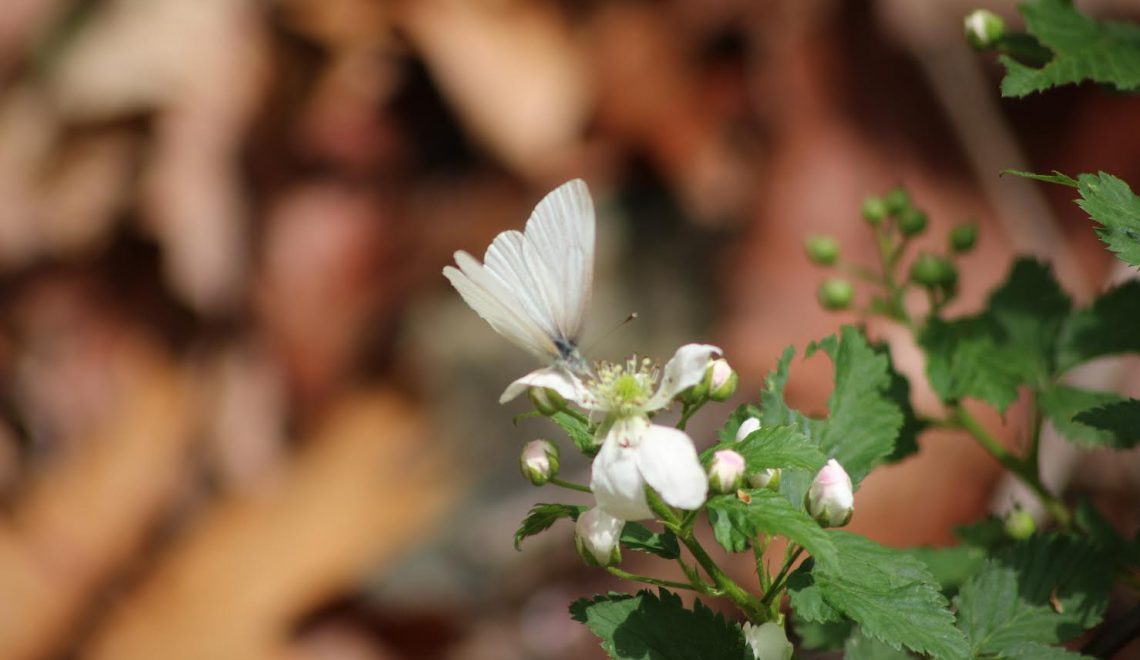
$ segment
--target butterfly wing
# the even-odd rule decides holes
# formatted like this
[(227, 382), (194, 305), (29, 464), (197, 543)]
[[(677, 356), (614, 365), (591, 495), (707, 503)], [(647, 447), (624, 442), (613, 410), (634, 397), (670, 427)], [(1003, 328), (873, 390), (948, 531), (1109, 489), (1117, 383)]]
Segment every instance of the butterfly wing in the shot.
[(486, 251), (483, 265), (464, 251), (454, 254), (458, 268), (447, 266), (443, 272), (467, 303), (498, 332), (517, 345), (549, 361), (565, 358), (564, 347), (575, 347), (582, 330), (592, 288), (595, 225), (593, 205), (585, 182), (576, 179), (564, 184), (544, 197), (530, 217), (523, 232), (507, 231), (499, 234)]

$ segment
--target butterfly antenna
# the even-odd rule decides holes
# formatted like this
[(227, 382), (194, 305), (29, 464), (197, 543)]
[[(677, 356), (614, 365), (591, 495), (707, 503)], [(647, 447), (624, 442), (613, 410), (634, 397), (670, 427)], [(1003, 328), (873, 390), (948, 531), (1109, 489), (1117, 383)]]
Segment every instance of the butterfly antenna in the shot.
[(602, 337), (598, 338), (591, 342), (588, 352), (592, 353), (594, 348), (611, 338), (617, 332), (625, 327), (633, 321), (637, 320), (640, 315), (636, 312), (631, 312), (624, 320), (605, 333)]

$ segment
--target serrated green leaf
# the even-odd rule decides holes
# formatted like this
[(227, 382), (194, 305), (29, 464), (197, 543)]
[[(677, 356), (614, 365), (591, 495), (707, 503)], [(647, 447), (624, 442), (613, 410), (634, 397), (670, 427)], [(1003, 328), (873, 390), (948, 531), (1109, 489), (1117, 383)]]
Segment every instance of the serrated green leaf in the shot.
[(1140, 443), (1140, 400), (1134, 399), (1127, 399), (1077, 413), (1073, 418), (1075, 422), (1088, 426), (1111, 435), (1108, 445), (1120, 449), (1125, 449), (1134, 447)]
[(646, 552), (670, 560), (675, 559), (680, 556), (679, 544), (675, 535), (667, 530), (660, 533), (655, 533), (639, 523), (627, 522), (623, 528), (619, 544), (630, 549)]
[(933, 387), (943, 401), (952, 402), (965, 397), (979, 398), (1002, 411), (1017, 399), (1019, 385), (1040, 385), (1048, 382), (1056, 368), (1054, 362), (1057, 340), (1070, 309), (1070, 301), (1053, 278), (1047, 265), (1028, 258), (1016, 261), (1004, 284), (991, 294), (986, 311), (979, 315), (948, 321), (932, 319), (920, 334), (919, 340), (927, 355), (927, 374)]
[(765, 386), (761, 394), (760, 420), (763, 427), (792, 426), (811, 439), (818, 441), (821, 424), (790, 408), (786, 402), (784, 394), (789, 376), (789, 369), (791, 361), (795, 355), (795, 348), (789, 346), (783, 352), (775, 370), (769, 373), (765, 381)]
[(920, 420), (911, 403), (910, 394), (910, 384), (908, 379), (896, 370), (889, 348), (888, 344), (884, 342), (871, 344), (876, 353), (886, 357), (890, 383), (885, 392), (899, 409), (903, 417), (903, 422), (895, 442), (895, 448), (885, 460), (890, 463), (896, 462), (916, 453), (918, 449), (917, 438), (926, 429), (927, 424)]
[(514, 535), (514, 545), (516, 550), (521, 550), (520, 545), (523, 539), (537, 534), (550, 528), (554, 523), (563, 518), (575, 519), (588, 508), (583, 506), (560, 504), (544, 504), (540, 503), (531, 508)]
[(939, 548), (921, 547), (905, 549), (905, 553), (921, 561), (937, 582), (943, 594), (951, 597), (971, 577), (981, 570), (985, 563), (986, 553), (981, 548), (965, 545)]
[(813, 472), (818, 471), (826, 462), (826, 458), (814, 443), (792, 426), (781, 426), (779, 427), (764, 427), (750, 434), (744, 439), (734, 444), (732, 448), (744, 457), (749, 473), (768, 468), (791, 468), (807, 470)]
[(820, 439), (820, 447), (826, 455), (839, 461), (854, 483), (858, 484), (873, 468), (894, 452), (896, 440), (903, 423), (903, 414), (888, 393), (891, 383), (888, 358), (875, 350), (861, 333), (851, 326), (842, 326), (838, 341), (820, 345), (833, 360), (835, 371), (835, 385), (828, 402), (829, 416)]
[(1126, 539), (1086, 500), (1080, 500), (1077, 505), (1074, 517), (1074, 523), (1085, 535), (1089, 542), (1096, 546), (1121, 565), (1135, 567), (1140, 565), (1140, 544), (1135, 540)]
[(834, 650), (841, 649), (855, 627), (851, 621), (845, 619), (825, 622), (809, 621), (795, 613), (792, 618), (792, 625), (796, 635), (800, 640), (800, 647), (811, 650)]
[(797, 616), (807, 622), (827, 624), (838, 624), (851, 621), (838, 610), (826, 602), (812, 572), (815, 563), (810, 558), (788, 576), (787, 583), (787, 592), (790, 598), (791, 605)]
[(1002, 170), (1001, 175), (1010, 174), (1020, 177), (1045, 182), (1058, 184), (1075, 188), (1079, 185), (1077, 180), (1056, 170), (1051, 174), (1048, 175), (1012, 169)]
[(567, 433), (574, 445), (588, 457), (592, 457), (596, 455), (600, 447), (588, 425), (570, 414), (563, 412), (557, 412), (549, 418)]
[(1096, 231), (1101, 240), (1122, 260), (1133, 266), (1140, 266), (1140, 199), (1123, 180), (1103, 172), (1096, 174), (1081, 174), (1078, 178), (1078, 189), (1081, 195), (1077, 203), (1092, 219), (1101, 225)]
[(1054, 54), (1053, 60), (1039, 68), (1027, 66), (1008, 56), (1001, 56), (1000, 60), (1007, 70), (1001, 86), (1003, 96), (1019, 97), (1061, 85), (1092, 81), (1111, 85), (1122, 91), (1140, 88), (1140, 27), (1120, 22), (1098, 22), (1081, 13), (1068, 0), (1030, 0), (1019, 7), (1026, 21), (1027, 31)]
[(686, 609), (678, 596), (662, 589), (658, 595), (642, 590), (635, 595), (615, 594), (576, 601), (570, 607), (572, 618), (586, 625), (592, 633), (602, 640), (601, 647), (615, 660), (752, 660), (752, 654), (745, 641), (740, 627), (696, 601), (692, 610)]
[(1121, 401), (1122, 397), (1115, 393), (1082, 389), (1062, 384), (1056, 384), (1039, 392), (1037, 396), (1037, 405), (1053, 424), (1057, 431), (1072, 442), (1085, 446), (1112, 446), (1114, 442), (1114, 434), (1075, 420), (1074, 416), (1079, 412), (1109, 403)]
[(909, 660), (914, 657), (905, 651), (895, 649), (880, 641), (863, 634), (862, 629), (857, 626), (853, 633), (846, 641), (844, 645), (844, 660)]
[(740, 552), (748, 547), (748, 543), (760, 534), (781, 535), (805, 548), (815, 559), (817, 564), (833, 566), (837, 560), (835, 547), (829, 537), (816, 522), (801, 510), (794, 507), (782, 496), (767, 489), (753, 489), (744, 491), (747, 502), (736, 495), (724, 495), (711, 498), (705, 503), (716, 540), (729, 552)]
[(1072, 639), (1101, 620), (1113, 574), (1104, 570), (1105, 556), (1095, 546), (1069, 537), (1055, 536), (1038, 536), (1003, 551), (989, 561), (982, 571), (963, 586), (955, 600), (960, 626), (968, 638), (973, 654), (999, 654), (1026, 643), (1053, 644)]
[(1136, 328), (1136, 314), (1140, 307), (1140, 281), (1133, 280), (1102, 294), (1089, 307), (1072, 312), (1064, 324), (1058, 340), (1057, 361), (1059, 371), (1065, 371), (1084, 362), (1103, 356), (1140, 351), (1140, 333)]
[(896, 650), (903, 648), (941, 658), (964, 658), (968, 656), (967, 640), (954, 625), (954, 617), (932, 576), (921, 561), (904, 553), (881, 546), (866, 538), (838, 530), (828, 532), (839, 553), (839, 563), (834, 567), (816, 564), (811, 573), (825, 603), (859, 624), (863, 634), (885, 643)]

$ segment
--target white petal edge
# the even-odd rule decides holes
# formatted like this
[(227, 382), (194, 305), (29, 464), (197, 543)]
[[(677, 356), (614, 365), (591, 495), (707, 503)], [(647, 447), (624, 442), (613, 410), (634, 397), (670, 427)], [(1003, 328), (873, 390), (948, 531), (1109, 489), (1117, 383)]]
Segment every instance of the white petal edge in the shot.
[(566, 399), (584, 405), (591, 399), (585, 386), (580, 379), (567, 369), (559, 364), (536, 370), (529, 373), (511, 383), (502, 394), (499, 400), (500, 404), (507, 403), (525, 392), (531, 387), (541, 387), (553, 390)]
[(677, 429), (652, 424), (643, 434), (636, 452), (637, 465), (644, 480), (659, 493), (664, 501), (672, 506), (687, 510), (696, 510), (707, 500), (708, 482), (693, 442), (687, 434)]
[(599, 506), (612, 516), (628, 521), (652, 519), (654, 515), (648, 505), (644, 490), (646, 483), (637, 464), (638, 444), (650, 425), (645, 418), (636, 417), (616, 421), (607, 434), (601, 448), (592, 465), (591, 488)]
[(646, 405), (646, 410), (657, 410), (666, 406), (679, 393), (701, 381), (712, 359), (721, 355), (721, 349), (715, 346), (703, 344), (687, 344), (680, 347), (665, 365), (661, 381), (657, 390)]

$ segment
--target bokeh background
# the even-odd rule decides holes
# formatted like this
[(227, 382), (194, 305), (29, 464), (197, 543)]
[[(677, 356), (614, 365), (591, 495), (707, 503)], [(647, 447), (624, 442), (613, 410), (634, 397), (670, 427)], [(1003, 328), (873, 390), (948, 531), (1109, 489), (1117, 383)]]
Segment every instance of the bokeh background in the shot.
[[(963, 260), (961, 311), (976, 308), (1020, 251), (1048, 258), (1079, 302), (1120, 274), (1065, 189), (997, 176), (1002, 168), (1109, 172), (1140, 184), (1140, 100), (1085, 85), (1019, 101), (999, 99), (997, 64), (964, 46), (960, 21), (973, 4), (956, 0), (624, 0), (3, 0), (0, 20), (0, 658), (442, 660), (601, 658), (596, 641), (565, 612), (571, 599), (619, 586), (577, 559), (566, 524), (513, 550), (510, 536), (531, 504), (575, 497), (532, 488), (517, 475), (517, 452), (525, 440), (555, 433), (543, 420), (510, 421), (526, 404), (497, 405), (500, 390), (534, 363), (480, 322), (439, 273), (457, 248), (479, 254), (496, 232), (521, 225), (540, 196), (569, 177), (586, 178), (598, 204), (598, 274), (587, 344), (592, 357), (618, 358), (633, 351), (664, 359), (687, 340), (718, 343), (742, 376), (737, 400), (751, 399), (784, 347), (827, 335), (855, 316), (821, 312), (814, 291), (826, 274), (808, 265), (800, 246), (807, 233), (833, 233), (851, 259), (870, 263), (874, 252), (857, 212), (863, 196), (902, 182), (933, 219), (923, 247), (939, 250), (950, 227), (973, 217), (983, 226), (979, 249)], [(966, 437), (930, 434), (920, 455), (877, 473), (861, 488), (853, 528), (893, 545), (950, 544), (952, 527), (1009, 504), (1018, 494)], [(1135, 531), (1137, 461), (1079, 455), (1054, 446), (1048, 467), (1051, 484), (1095, 498), (1127, 532)], [(824, 411), (831, 367), (816, 358), (794, 363), (790, 398), (806, 412)], [(1135, 361), (1095, 365), (1080, 376), (1091, 384), (1137, 392)], [(921, 357), (900, 329), (872, 322), (903, 370), (920, 376)], [(1097, 16), (1140, 17), (1130, 0), (1087, 0), (1080, 7)], [(729, 406), (703, 411), (690, 427), (699, 445), (707, 443)], [(1013, 443), (1023, 426), (1017, 409), (987, 420)], [(585, 481), (588, 465), (566, 453), (565, 473)], [(933, 394), (918, 386), (916, 406), (936, 411)], [(641, 571), (667, 570), (642, 557), (626, 557)], [(991, 6), (1018, 24), (1011, 2)], [(614, 331), (633, 310), (641, 318)]]

